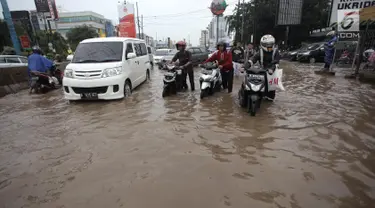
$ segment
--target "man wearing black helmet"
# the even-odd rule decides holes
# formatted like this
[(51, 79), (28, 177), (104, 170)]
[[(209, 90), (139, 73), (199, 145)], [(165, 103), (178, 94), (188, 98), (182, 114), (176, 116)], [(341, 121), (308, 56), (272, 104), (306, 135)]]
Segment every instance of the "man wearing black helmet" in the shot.
[(194, 82), (194, 73), (191, 61), (192, 59), (192, 55), (189, 51), (185, 50), (186, 48), (186, 44), (184, 41), (180, 41), (176, 43), (176, 47), (178, 51), (173, 58), (172, 61), (173, 62), (179, 61), (179, 66), (182, 66), (183, 68), (182, 78), (183, 82), (183, 86), (186, 90), (188, 87), (186, 81), (187, 75), (189, 75), (190, 86), (192, 91), (196, 90), (195, 89)]
[(52, 73), (48, 70), (51, 70), (53, 65), (53, 62), (41, 55), (42, 53), (40, 48), (38, 47), (40, 46), (34, 46), (32, 49), (33, 53), (28, 57), (28, 68), (29, 76), (31, 71), (36, 71), (44, 73)]
[(224, 89), (228, 89), (228, 93), (232, 93), (233, 81), (233, 70), (232, 53), (225, 48), (227, 48), (227, 44), (225, 42), (221, 41), (217, 43), (217, 50), (211, 57), (207, 59), (204, 63), (216, 61), (218, 62), (219, 68), (221, 72), (222, 80), (222, 84)]

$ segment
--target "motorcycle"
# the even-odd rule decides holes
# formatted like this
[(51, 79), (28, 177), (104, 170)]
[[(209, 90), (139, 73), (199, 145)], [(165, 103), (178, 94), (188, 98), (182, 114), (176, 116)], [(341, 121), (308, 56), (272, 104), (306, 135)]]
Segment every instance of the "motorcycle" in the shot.
[(177, 94), (178, 91), (181, 91), (183, 85), (182, 80), (182, 68), (177, 66), (173, 64), (166, 64), (166, 67), (168, 71), (169, 72), (165, 73), (163, 81), (164, 83), (162, 95), (162, 97), (165, 97), (171, 94)]
[(267, 84), (265, 78), (267, 75), (267, 73), (272, 74), (276, 69), (277, 65), (274, 67), (269, 69), (265, 69), (245, 67), (246, 74), (240, 89), (238, 93), (240, 106), (247, 109), (251, 116), (255, 116), (257, 111), (260, 107), (262, 101), (265, 94), (265, 85)]
[(345, 51), (340, 57), (338, 60), (336, 65), (340, 66), (341, 65), (347, 64), (351, 64), (352, 62), (351, 54), (349, 52)]
[(51, 75), (47, 73), (44, 73), (36, 71), (31, 71), (30, 73), (31, 77), (30, 82), (30, 89), (29, 93), (32, 93), (33, 89), (36, 93), (44, 92), (55, 89), (59, 88), (62, 84), (63, 73), (58, 69), (56, 69), (56, 66), (51, 67), (52, 75)]
[(200, 78), (199, 78), (201, 90), (200, 97), (202, 99), (207, 96), (209, 95), (213, 95), (215, 91), (220, 91), (222, 83), (222, 79), (220, 71), (220, 69), (218, 69), (218, 65), (215, 63), (210, 62), (205, 64), (201, 65), (201, 69), (202, 67)]

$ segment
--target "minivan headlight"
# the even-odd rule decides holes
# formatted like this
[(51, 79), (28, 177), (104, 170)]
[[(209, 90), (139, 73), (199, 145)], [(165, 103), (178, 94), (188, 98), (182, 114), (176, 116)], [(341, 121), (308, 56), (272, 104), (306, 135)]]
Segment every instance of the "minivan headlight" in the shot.
[(64, 76), (68, 78), (73, 78), (73, 70), (71, 69), (65, 69), (64, 72)]
[(114, 76), (119, 75), (122, 73), (122, 67), (117, 67), (113, 68), (108, 68), (103, 70), (102, 76), (103, 78), (110, 77)]

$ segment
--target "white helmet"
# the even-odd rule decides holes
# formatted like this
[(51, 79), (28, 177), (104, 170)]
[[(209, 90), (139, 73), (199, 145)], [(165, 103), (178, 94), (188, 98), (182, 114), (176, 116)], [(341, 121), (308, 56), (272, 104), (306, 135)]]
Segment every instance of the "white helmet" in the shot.
[(275, 39), (272, 35), (266, 34), (268, 35), (265, 35), (261, 38), (260, 43), (261, 46), (264, 51), (268, 51), (269, 52), (273, 51), (275, 43)]

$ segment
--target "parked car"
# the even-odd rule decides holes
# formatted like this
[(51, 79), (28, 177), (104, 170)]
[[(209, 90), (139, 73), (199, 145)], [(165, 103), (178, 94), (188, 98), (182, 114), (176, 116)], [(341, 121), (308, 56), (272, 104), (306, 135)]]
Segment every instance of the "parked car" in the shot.
[(28, 66), (28, 58), (23, 56), (13, 55), (0, 55), (0, 66), (1, 68), (10, 67), (24, 66)]
[(93, 99), (102, 99), (106, 100), (115, 99), (120, 99), (131, 95), (132, 90), (148, 79), (150, 75), (150, 71), (151, 67), (149, 63), (149, 58), (147, 48), (144, 40), (132, 38), (112, 37), (106, 38), (92, 38), (81, 41), (77, 47), (72, 60), (66, 67), (64, 73), (63, 84), (65, 99), (70, 100)]
[(191, 47), (186, 50), (190, 51), (192, 54), (192, 61), (193, 65), (197, 65), (203, 62), (208, 58), (209, 52), (198, 47)]
[(171, 56), (173, 53), (173, 55), (178, 52), (177, 51), (176, 49), (170, 49), (164, 48), (166, 49), (158, 49), (155, 51), (154, 60), (155, 64), (159, 64), (167, 55), (168, 57)]
[(325, 51), (324, 50), (324, 43), (313, 43), (305, 48), (305, 49), (300, 50), (297, 54), (297, 60), (301, 62), (307, 62), (311, 63), (320, 62), (324, 62)]

